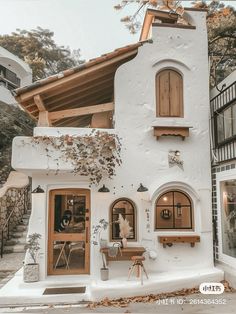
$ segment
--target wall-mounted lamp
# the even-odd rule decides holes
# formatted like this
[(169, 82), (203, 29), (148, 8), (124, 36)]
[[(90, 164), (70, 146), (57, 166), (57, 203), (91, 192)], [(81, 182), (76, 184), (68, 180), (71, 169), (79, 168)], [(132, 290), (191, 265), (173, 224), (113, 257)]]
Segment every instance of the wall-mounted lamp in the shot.
[(181, 203), (177, 203), (176, 205), (177, 209), (177, 215), (178, 217), (182, 216), (182, 212)]
[(143, 186), (143, 185), (141, 182), (140, 185), (138, 189), (137, 188), (137, 192), (144, 192), (148, 191), (148, 188)]
[(106, 193), (111, 191), (103, 184), (104, 185), (100, 188), (99, 188), (98, 192)]
[(31, 193), (44, 193), (45, 192), (40, 186), (39, 184), (38, 187), (34, 189)]

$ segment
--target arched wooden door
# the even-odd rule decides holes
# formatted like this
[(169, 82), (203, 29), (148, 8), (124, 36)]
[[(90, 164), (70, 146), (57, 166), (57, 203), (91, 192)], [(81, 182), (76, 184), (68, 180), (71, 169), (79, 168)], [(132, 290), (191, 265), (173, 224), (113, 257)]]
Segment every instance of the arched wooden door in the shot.
[(83, 274), (90, 274), (90, 195), (90, 191), (86, 189), (71, 189), (63, 189), (51, 190), (49, 194), (49, 213), (48, 236), (48, 274), (50, 275)]

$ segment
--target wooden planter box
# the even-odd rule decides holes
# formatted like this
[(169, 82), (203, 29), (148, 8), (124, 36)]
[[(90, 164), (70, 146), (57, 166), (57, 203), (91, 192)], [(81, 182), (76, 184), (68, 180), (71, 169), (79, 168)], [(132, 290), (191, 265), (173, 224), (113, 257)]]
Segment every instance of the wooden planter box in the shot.
[(171, 126), (153, 126), (154, 132), (154, 137), (155, 135), (157, 140), (158, 140), (160, 136), (178, 136), (182, 138), (182, 140), (189, 136), (189, 129), (190, 127)]
[(200, 236), (159, 236), (159, 242), (162, 243), (164, 248), (166, 248), (167, 244), (168, 246), (172, 246), (175, 243), (189, 243), (193, 248), (195, 245), (195, 243), (200, 242)]

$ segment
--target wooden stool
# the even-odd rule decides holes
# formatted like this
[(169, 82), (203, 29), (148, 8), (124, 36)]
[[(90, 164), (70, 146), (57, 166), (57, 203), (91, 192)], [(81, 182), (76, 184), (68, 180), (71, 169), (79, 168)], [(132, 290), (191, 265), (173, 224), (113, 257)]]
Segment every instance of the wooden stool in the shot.
[(128, 281), (129, 280), (135, 268), (136, 268), (137, 273), (137, 277), (141, 279), (141, 283), (143, 286), (143, 275), (142, 271), (144, 272), (148, 280), (148, 276), (147, 273), (143, 264), (143, 262), (145, 259), (145, 257), (143, 256), (132, 256), (131, 259), (133, 262), (133, 263), (129, 269), (128, 277)]

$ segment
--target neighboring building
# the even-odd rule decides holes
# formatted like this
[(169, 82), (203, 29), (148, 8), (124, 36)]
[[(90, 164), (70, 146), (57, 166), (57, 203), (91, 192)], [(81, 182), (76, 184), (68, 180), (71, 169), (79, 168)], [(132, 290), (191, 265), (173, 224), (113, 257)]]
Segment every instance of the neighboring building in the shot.
[(15, 100), (11, 93), (11, 91), (17, 88), (27, 85), (31, 84), (32, 80), (32, 71), (29, 66), (29, 65), (7, 50), (1, 47), (0, 48), (0, 103), (9, 104), (16, 104)]
[[(41, 249), (39, 257), (41, 286), (51, 277), (50, 285), (58, 286), (62, 275), (74, 275), (63, 277), (63, 284), (77, 284), (86, 278), (90, 285), (91, 298), (110, 296), (115, 297), (159, 292), (196, 286), (202, 282), (223, 280), (223, 272), (214, 268), (212, 240), (211, 171), (210, 155), (208, 55), (206, 20), (206, 11), (187, 8), (184, 15), (185, 23), (178, 22), (178, 15), (152, 10), (147, 11), (141, 35), (142, 42), (118, 49), (75, 68), (15, 91), (16, 98), (24, 109), (39, 122), (34, 131), (34, 139), (27, 137), (15, 137), (13, 144), (12, 167), (31, 176), (34, 188), (40, 185), (45, 193), (34, 193), (32, 199), (32, 213), (29, 226), (29, 233), (37, 232), (42, 234)], [(61, 156), (69, 151), (78, 136), (85, 137), (93, 128), (112, 134), (117, 134), (121, 139), (121, 153), (122, 165), (116, 168), (116, 175), (112, 180), (102, 176), (99, 186), (90, 184), (89, 176), (75, 175), (73, 165)], [(109, 222), (108, 230), (101, 234), (111, 243), (120, 240), (117, 222), (119, 213), (129, 220), (132, 230), (128, 242), (134, 256), (141, 253), (143, 246), (157, 253), (157, 258), (149, 259), (146, 253), (145, 265), (150, 279), (145, 281), (145, 290), (137, 281), (126, 282), (130, 258), (124, 251), (121, 260), (109, 263), (110, 279), (106, 284), (99, 281), (100, 276), (101, 258), (99, 250), (89, 241), (95, 225), (103, 218)], [(136, 192), (141, 182), (149, 189), (145, 196), (143, 192)], [(97, 190), (103, 185), (109, 188), (110, 193), (101, 193)], [(64, 233), (67, 219), (71, 221), (70, 228)], [(69, 211), (72, 217), (65, 217), (65, 211)], [(51, 141), (55, 141), (52, 148)]]
[(30, 135), (31, 134), (33, 124), (25, 113), (19, 109), (16, 101), (10, 92), (16, 88), (22, 87), (31, 83), (32, 81), (32, 72), (29, 66), (23, 61), (5, 49), (0, 46), (0, 122), (1, 120), (0, 129), (0, 187), (6, 181), (11, 169), (11, 153), (12, 139), (17, 135)]
[(213, 218), (215, 229), (215, 258), (225, 270), (226, 279), (236, 288), (236, 71), (235, 71), (219, 84), (218, 89), (214, 88), (211, 92), (211, 115), (212, 137), (212, 157), (213, 163), (212, 167), (213, 201)]

